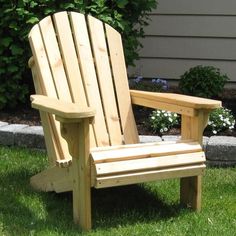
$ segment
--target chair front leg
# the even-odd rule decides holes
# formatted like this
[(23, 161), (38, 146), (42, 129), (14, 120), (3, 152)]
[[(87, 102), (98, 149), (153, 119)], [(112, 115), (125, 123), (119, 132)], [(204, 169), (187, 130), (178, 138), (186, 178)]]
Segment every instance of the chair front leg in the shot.
[[(180, 181), (180, 200), (181, 204), (192, 208), (197, 211), (201, 211), (202, 181), (202, 175), (198, 175), (200, 176), (196, 176), (181, 178)], [(197, 112), (197, 116), (191, 117), (186, 116), (182, 115), (181, 126), (181, 136), (182, 140), (191, 139), (198, 142), (202, 145), (203, 139), (203, 132), (207, 124), (209, 115), (209, 111), (207, 110), (198, 110)]]
[(61, 123), (61, 131), (62, 135), (66, 140), (68, 144), (69, 150), (72, 157), (73, 181), (73, 212), (74, 222), (79, 224), (83, 230), (87, 231), (91, 229), (92, 225), (91, 220), (91, 173), (89, 153), (90, 149), (89, 140), (89, 119), (84, 119), (77, 123)]

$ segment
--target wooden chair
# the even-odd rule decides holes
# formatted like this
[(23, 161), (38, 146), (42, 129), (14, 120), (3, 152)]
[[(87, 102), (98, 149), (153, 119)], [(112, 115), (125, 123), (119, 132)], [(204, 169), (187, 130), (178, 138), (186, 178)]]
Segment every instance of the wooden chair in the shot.
[[(32, 108), (39, 109), (44, 131), (49, 162), (49, 168), (31, 178), (31, 185), (38, 190), (62, 192), (67, 191), (73, 191), (73, 209), (74, 221), (80, 224), (83, 229), (87, 230), (91, 228), (91, 187), (100, 188), (173, 178), (180, 178), (180, 202), (200, 211), (201, 205), (201, 179), (205, 166), (205, 157), (202, 148), (202, 133), (207, 123), (209, 112), (213, 109), (220, 107), (221, 102), (212, 100), (168, 93), (159, 93), (136, 91), (129, 90), (121, 38), (120, 34), (110, 26), (91, 16), (86, 17), (82, 14), (73, 12), (59, 12), (42, 20), (32, 28), (29, 38), (33, 56), (29, 59), (37, 95), (31, 95)], [(172, 111), (182, 115), (181, 141), (140, 144), (137, 130), (132, 110), (132, 104)]]

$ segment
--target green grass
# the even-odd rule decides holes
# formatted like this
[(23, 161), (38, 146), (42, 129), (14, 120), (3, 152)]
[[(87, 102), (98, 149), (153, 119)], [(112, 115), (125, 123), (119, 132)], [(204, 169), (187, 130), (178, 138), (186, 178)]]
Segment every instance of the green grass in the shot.
[(71, 193), (65, 193), (61, 194), (36, 192), (30, 187), (29, 182), (30, 177), (46, 167), (46, 157), (44, 153), (24, 149), (0, 147), (0, 235), (43, 235), (99, 235), (106, 236), (123, 235), (127, 236), (132, 235), (209, 235), (217, 236), (218, 235), (231, 236), (236, 235), (236, 168), (214, 169), (207, 169), (204, 179), (203, 190), (203, 208), (200, 214), (193, 212), (189, 209), (181, 208), (178, 203), (179, 199), (178, 188), (179, 190), (179, 180), (174, 180), (162, 181), (153, 183), (97, 190), (92, 190), (93, 226), (93, 231), (86, 233), (82, 233), (77, 225), (73, 225), (72, 212), (72, 198)]

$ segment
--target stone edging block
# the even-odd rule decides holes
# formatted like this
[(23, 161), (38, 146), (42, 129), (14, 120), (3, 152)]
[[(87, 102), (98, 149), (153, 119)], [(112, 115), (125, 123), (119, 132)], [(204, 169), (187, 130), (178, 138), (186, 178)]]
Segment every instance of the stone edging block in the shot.
[(27, 127), (17, 131), (15, 134), (15, 142), (14, 144), (18, 146), (30, 148), (44, 149), (46, 148), (45, 146), (44, 135), (42, 126), (30, 126), (28, 127)]
[(220, 163), (223, 165), (228, 165), (226, 164), (232, 165), (236, 165), (236, 137), (218, 136), (212, 136), (209, 140), (206, 150), (206, 155), (208, 160), (213, 164), (215, 163), (217, 166), (219, 162)]
[(140, 142), (141, 143), (156, 142), (161, 142), (162, 141), (161, 137), (157, 136), (142, 135), (138, 137), (140, 138)]
[(8, 125), (8, 124), (9, 123), (5, 122), (0, 121), (0, 127)]
[(5, 145), (14, 145), (14, 139), (15, 133), (19, 131), (24, 128), (28, 127), (28, 125), (16, 124), (11, 124), (9, 125), (5, 125), (0, 127), (0, 144)]

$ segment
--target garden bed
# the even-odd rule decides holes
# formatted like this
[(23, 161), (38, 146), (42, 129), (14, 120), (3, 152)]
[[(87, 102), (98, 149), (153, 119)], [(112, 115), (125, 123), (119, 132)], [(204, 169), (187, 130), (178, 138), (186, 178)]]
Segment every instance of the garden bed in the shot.
[[(37, 110), (30, 108), (28, 104), (27, 106), (22, 106), (15, 109), (6, 109), (1, 111), (0, 116), (0, 121), (7, 122), (11, 124), (24, 124), (38, 126), (36, 125), (41, 125), (39, 113)], [(146, 123), (149, 116), (152, 110), (152, 109), (145, 108), (137, 106), (134, 106), (134, 113), (138, 129), (140, 135), (157, 135), (152, 130), (147, 127)], [(223, 106), (231, 110), (236, 119), (236, 89), (225, 89), (224, 91), (218, 99), (223, 101)], [(162, 134), (167, 135), (176, 135), (180, 134), (180, 127), (176, 127)], [(235, 127), (232, 131), (226, 130), (228, 131), (221, 132), (216, 135), (231, 136), (236, 137), (236, 130)], [(168, 90), (171, 92), (178, 92), (178, 89), (176, 87), (172, 87)], [(205, 136), (210, 136), (213, 134), (206, 130), (204, 133)]]

